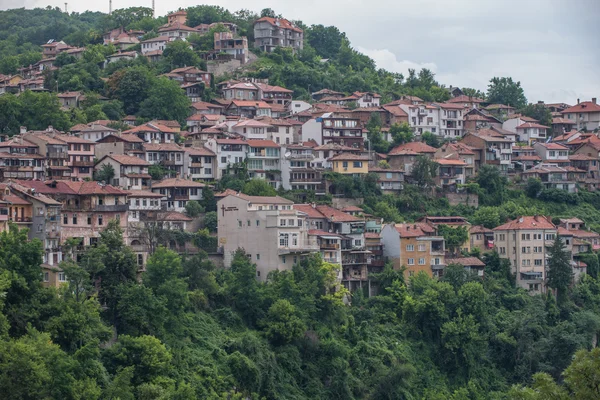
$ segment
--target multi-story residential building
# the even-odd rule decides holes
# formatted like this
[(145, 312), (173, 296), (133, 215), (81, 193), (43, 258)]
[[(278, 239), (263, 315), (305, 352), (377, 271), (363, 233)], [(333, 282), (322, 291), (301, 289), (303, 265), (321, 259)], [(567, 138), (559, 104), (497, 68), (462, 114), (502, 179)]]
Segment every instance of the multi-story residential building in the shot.
[(597, 190), (600, 186), (600, 168), (599, 159), (585, 154), (574, 154), (569, 156), (570, 165), (572, 167), (585, 172), (585, 185), (589, 191)]
[(91, 141), (76, 136), (62, 135), (59, 138), (69, 146), (67, 152), (69, 157), (67, 164), (71, 170), (71, 180), (77, 180), (92, 179), (95, 154), (95, 142)]
[(189, 179), (195, 180), (212, 181), (216, 179), (216, 154), (210, 150), (204, 147), (186, 147), (185, 151), (188, 155), (189, 164), (188, 168), (189, 174)]
[(369, 171), (369, 156), (358, 155), (350, 153), (342, 153), (333, 156), (328, 160), (332, 165), (332, 171), (337, 173), (356, 176), (367, 174)]
[(576, 121), (561, 117), (552, 118), (552, 136), (555, 137), (560, 136), (572, 131), (576, 125)]
[(542, 160), (540, 156), (538, 156), (536, 151), (533, 147), (524, 145), (513, 145), (512, 148), (513, 152), (512, 156), (513, 168), (517, 171), (525, 171), (529, 169), (538, 164)]
[(542, 162), (549, 163), (553, 163), (563, 165), (568, 165), (569, 161), (569, 151), (568, 147), (562, 145), (557, 143), (537, 142), (533, 144), (534, 151), (535, 149), (537, 155), (541, 158)]
[(373, 167), (369, 167), (369, 173), (377, 175), (380, 189), (384, 194), (392, 194), (400, 192), (404, 187), (404, 170), (398, 169), (387, 168)]
[(528, 122), (515, 127), (516, 130), (518, 141), (526, 143), (530, 145), (535, 142), (545, 141), (548, 136), (549, 127), (540, 124), (538, 123)]
[(457, 138), (463, 136), (463, 117), (464, 107), (462, 104), (446, 103), (437, 103), (440, 126), (439, 124), (439, 130), (437, 134), (445, 138)]
[(250, 139), (246, 141), (248, 146), (247, 161), (247, 166), (249, 177), (263, 179), (269, 182), (269, 184), (275, 188), (281, 187), (281, 165), (280, 161), (281, 155), (280, 146), (271, 140), (260, 140)]
[[(463, 127), (464, 131), (471, 131), (480, 129), (484, 128), (502, 128), (502, 124), (501, 120), (493, 115), (489, 114), (483, 112), (478, 109), (471, 109), (468, 111), (464, 110), (463, 115)], [(516, 136), (516, 133), (511, 132), (511, 134)]]
[(341, 266), (342, 262), (342, 242), (343, 236), (338, 234), (316, 229), (309, 229), (309, 237), (316, 237), (316, 241), (319, 247), (321, 256), (324, 261), (330, 263), (340, 265), (339, 276), (339, 280), (342, 281), (342, 270)]
[(585, 177), (585, 171), (581, 171), (577, 174), (574, 174), (575, 171), (570, 170), (570, 167), (562, 167), (555, 163), (541, 163), (523, 172), (522, 174), (525, 180), (532, 178), (536, 178), (541, 180), (543, 187), (547, 189), (558, 189), (567, 191), (570, 193), (574, 193), (578, 191), (577, 186), (577, 181)]
[[(569, 231), (572, 233), (574, 238), (587, 243), (591, 246), (590, 250), (596, 251), (600, 249), (600, 234), (596, 232), (589, 230), (589, 228), (585, 228), (585, 222), (578, 218), (569, 218), (567, 219), (560, 219), (559, 227), (560, 227)], [(580, 252), (584, 252), (584, 249), (579, 249)]]
[(452, 98), (447, 101), (447, 103), (455, 104), (459, 106), (464, 109), (465, 108), (471, 109), (476, 108), (474, 109), (480, 108), (481, 103), (485, 103), (485, 100), (476, 97), (468, 96), (463, 94)]
[(202, 183), (184, 179), (176, 178), (166, 178), (159, 182), (152, 185), (152, 192), (161, 194), (167, 198), (162, 203), (163, 209), (171, 211), (183, 212), (188, 201), (201, 201), (203, 197), (202, 193), (203, 189), (206, 185)]
[(441, 148), (437, 149), (434, 155), (434, 159), (460, 160), (465, 162), (464, 169), (465, 180), (475, 175), (475, 154), (469, 146), (460, 142), (456, 143), (445, 143)]
[(123, 132), (123, 134), (132, 134), (137, 136), (145, 142), (148, 143), (173, 143), (175, 139), (175, 135), (180, 131), (154, 121), (152, 121)]
[(461, 142), (469, 146), (475, 154), (475, 169), (477, 170), (484, 165), (493, 165), (500, 169), (500, 172), (507, 173), (512, 163), (512, 141), (506, 138), (501, 134), (492, 129), (479, 129), (481, 130), (471, 131), (466, 133)]
[(98, 161), (95, 168), (96, 171), (100, 171), (104, 165), (111, 165), (114, 171), (114, 176), (112, 182), (110, 182), (113, 186), (117, 186), (127, 190), (140, 190), (146, 187), (150, 186), (151, 177), (148, 172), (148, 168), (150, 163), (143, 159), (135, 156), (115, 154), (109, 154)]
[(256, 265), (257, 279), (263, 281), (267, 279), (268, 273), (274, 270), (290, 270), (302, 257), (321, 251), (316, 238), (309, 236), (309, 227), (306, 214), (296, 210), (292, 201), (279, 197), (264, 197), (248, 196), (240, 193), (223, 197), (217, 204), (218, 214), (218, 237), (223, 249), (225, 267), (230, 267), (235, 253), (238, 249), (244, 249), (252, 261)]
[(73, 92), (66, 92), (58, 93), (57, 96), (59, 100), (61, 107), (69, 109), (74, 108), (78, 108), (81, 100), (85, 98), (82, 92), (75, 91)]
[(462, 252), (471, 252), (470, 241), (470, 230), (471, 224), (467, 220), (467, 219), (461, 216), (425, 216), (416, 221), (422, 224), (427, 224), (434, 229), (437, 235), (440, 227), (440, 226), (444, 225), (451, 228), (461, 228), (467, 230), (467, 238), (464, 243), (454, 249), (446, 248), (447, 253), (454, 252), (454, 257), (458, 256)]
[(233, 59), (237, 59), (243, 64), (248, 63), (248, 41), (246, 36), (236, 37), (233, 32), (214, 32), (214, 51), (220, 53), (225, 53), (231, 55)]
[(588, 101), (580, 102), (579, 99), (577, 105), (562, 110), (563, 117), (574, 122), (577, 130), (582, 130), (593, 131), (600, 128), (600, 105), (597, 104), (597, 99), (592, 97), (592, 101)]
[(97, 142), (107, 136), (116, 134), (119, 132), (115, 129), (111, 128), (104, 125), (91, 123), (80, 130), (74, 131), (72, 127), (71, 132), (76, 135), (85, 140)]
[(445, 241), (443, 237), (437, 236), (433, 227), (425, 223), (406, 223), (402, 224), (389, 224), (385, 225), (381, 232), (381, 242), (383, 245), (383, 253), (385, 258), (392, 262), (394, 269), (400, 269), (405, 267), (405, 276), (413, 276), (421, 272), (423, 272), (430, 276), (434, 276), (439, 277), (443, 276), (445, 265)]
[(510, 261), (512, 273), (516, 274), (516, 280), (517, 286), (534, 293), (541, 293), (546, 291), (545, 287), (547, 260), (548, 256), (547, 249), (555, 239), (557, 234), (557, 229), (547, 217), (541, 216), (522, 216), (494, 229), (494, 243), (499, 256)]
[(255, 21), (254, 26), (255, 47), (259, 48), (263, 51), (267, 52), (271, 52), (278, 47), (288, 47), (295, 51), (303, 50), (303, 30), (299, 28), (291, 22), (286, 19), (280, 18), (263, 17)]
[(149, 57), (154, 57), (161, 56), (166, 47), (167, 43), (168, 43), (175, 38), (163, 34), (157, 37), (141, 41), (141, 51), (142, 55)]
[(425, 132), (430, 132), (437, 135), (440, 135), (439, 129), (440, 125), (439, 108), (433, 105), (419, 104), (413, 105), (403, 104), (399, 104), (399, 107), (407, 113), (408, 117), (408, 122), (410, 126), (417, 135), (421, 135)]
[(153, 165), (159, 165), (171, 171), (175, 177), (185, 177), (188, 173), (188, 167), (189, 163), (188, 156), (184, 148), (174, 143), (163, 143), (159, 144), (149, 143), (145, 143), (144, 147), (146, 155), (144, 160)]
[(100, 159), (107, 155), (112, 154), (132, 155), (141, 158), (145, 158), (144, 144), (145, 142), (137, 136), (133, 134), (111, 134), (100, 139), (96, 142), (95, 149), (95, 154), (97, 159)]
[(466, 181), (466, 175), (465, 170), (468, 165), (463, 161), (459, 159), (445, 158), (435, 159), (433, 160), (438, 166), (438, 171), (435, 180), (436, 185), (445, 190), (456, 191), (458, 185), (464, 184)]
[(289, 120), (281, 119), (277, 119), (266, 117), (260, 118), (260, 122), (266, 123), (271, 126), (267, 128), (266, 135), (266, 139), (271, 140), (278, 144), (284, 145), (288, 145), (294, 143), (294, 126)]
[(0, 142), (0, 178), (4, 180), (7, 179), (35, 179), (44, 180), (46, 175), (46, 160), (44, 156), (38, 153), (39, 149), (38, 145), (22, 138), (22, 136), (17, 136), (5, 142)]
[(187, 12), (182, 10), (173, 13), (168, 15), (168, 23), (159, 28), (157, 32), (161, 35), (164, 35), (170, 38), (182, 39), (186, 39), (190, 34), (195, 33), (200, 33), (195, 29), (185, 25), (187, 21)]
[[(186, 94), (190, 97), (192, 102), (200, 101), (199, 97), (200, 97), (204, 89), (202, 86), (206, 87), (210, 87), (211, 83), (211, 75), (209, 72), (201, 70), (193, 66), (191, 67), (184, 67), (175, 69), (165, 75), (170, 79), (177, 81), (182, 88), (186, 90)], [(197, 87), (198, 91), (193, 91), (192, 89)], [(196, 86), (197, 84), (201, 84), (200, 86)]]
[(362, 128), (358, 119), (338, 117), (331, 113), (325, 113), (322, 117), (310, 120), (305, 123), (302, 128), (302, 137), (303, 141), (313, 140), (320, 145), (330, 143), (334, 143), (354, 148), (361, 149), (364, 147), (364, 138)]
[(68, 151), (69, 145), (59, 138), (60, 132), (56, 131), (50, 126), (47, 131), (41, 132), (30, 132), (24, 134), (24, 138), (29, 141), (38, 145), (40, 154), (46, 157), (47, 163), (47, 167), (46, 177), (49, 179), (71, 179), (71, 169), (68, 165), (69, 157)]
[(396, 169), (403, 170), (406, 175), (410, 175), (413, 165), (417, 158), (423, 156), (430, 159), (433, 159), (437, 149), (422, 142), (409, 142), (397, 146), (388, 153), (388, 160), (391, 167)]
[(312, 165), (315, 158), (313, 148), (308, 146), (294, 144), (294, 145), (285, 146), (282, 150), (283, 156), (281, 160), (282, 182), (283, 188), (287, 190), (311, 190), (320, 194), (325, 194), (325, 187), (322, 182), (322, 168), (316, 168)]
[(239, 139), (225, 139), (209, 139), (206, 144), (207, 149), (208, 148), (217, 155), (217, 173), (216, 178), (221, 179), (226, 173), (227, 175), (229, 169), (235, 167), (235, 165), (245, 161), (247, 154), (248, 143), (246, 141)]
[(226, 110), (226, 114), (230, 116), (237, 116), (251, 119), (258, 116), (266, 116), (270, 117), (272, 108), (269, 104), (263, 101), (232, 100)]

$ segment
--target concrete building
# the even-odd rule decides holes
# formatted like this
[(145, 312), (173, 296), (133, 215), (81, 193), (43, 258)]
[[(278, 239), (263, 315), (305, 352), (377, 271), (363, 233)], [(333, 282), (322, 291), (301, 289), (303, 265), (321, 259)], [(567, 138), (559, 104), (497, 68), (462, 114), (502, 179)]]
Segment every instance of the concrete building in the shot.
[(206, 185), (202, 183), (184, 179), (176, 178), (166, 178), (159, 182), (152, 185), (152, 192), (161, 194), (167, 198), (162, 201), (162, 209), (169, 211), (184, 212), (187, 201), (199, 201), (203, 199), (202, 190)]
[(500, 172), (507, 173), (512, 164), (512, 140), (505, 138), (505, 136), (492, 129), (481, 129), (479, 130), (467, 132), (461, 141), (461, 143), (468, 145), (475, 154), (475, 166), (476, 172), (483, 165), (493, 165), (500, 169)]
[(248, 61), (248, 42), (247, 37), (235, 37), (234, 33), (230, 32), (214, 32), (214, 49), (216, 52), (229, 54), (234, 59), (240, 60), (241, 64), (246, 64)]
[(600, 105), (597, 104), (597, 99), (593, 97), (591, 101), (578, 102), (577, 105), (567, 108), (562, 111), (563, 117), (575, 123), (577, 130), (593, 131), (600, 128)]
[(285, 47), (290, 48), (295, 52), (303, 49), (303, 30), (299, 28), (286, 19), (280, 18), (263, 17), (255, 21), (254, 26), (255, 47), (259, 48), (263, 51), (267, 52), (271, 52), (278, 47)]
[(246, 160), (248, 144), (246, 141), (239, 139), (216, 139), (212, 138), (207, 141), (206, 146), (208, 148), (217, 155), (217, 172), (216, 179), (222, 179), (223, 175), (228, 173), (228, 169), (233, 168), (238, 164)]
[(189, 172), (188, 177), (193, 180), (214, 181), (216, 177), (216, 154), (210, 150), (204, 147), (186, 147), (185, 151), (188, 155), (189, 164), (188, 169)]
[(322, 168), (316, 168), (313, 164), (315, 157), (313, 147), (295, 144), (282, 147), (283, 156), (281, 160), (282, 182), (283, 188), (287, 190), (312, 190), (319, 194), (325, 194), (325, 186), (322, 182)]
[(511, 270), (516, 276), (516, 285), (533, 293), (542, 293), (546, 291), (545, 283), (547, 278), (546, 273), (548, 253), (547, 249), (555, 239), (557, 234), (557, 229), (547, 217), (541, 216), (524, 216), (494, 228), (494, 245), (501, 258), (510, 260)]
[(127, 155), (110, 154), (99, 160), (96, 165), (95, 170), (100, 171), (104, 165), (111, 165), (114, 171), (114, 177), (111, 184), (127, 190), (141, 190), (149, 186), (151, 181), (151, 177), (148, 172), (148, 168), (151, 164), (143, 159), (138, 157)]
[(540, 124), (531, 122), (527, 122), (516, 127), (517, 139), (519, 142), (523, 142), (529, 145), (536, 142), (545, 142), (548, 136), (549, 130), (552, 128)]
[(230, 268), (235, 252), (239, 249), (244, 249), (252, 262), (256, 265), (257, 279), (263, 281), (267, 279), (268, 273), (274, 270), (289, 270), (303, 257), (320, 251), (316, 238), (310, 237), (308, 233), (310, 228), (305, 214), (295, 209), (292, 201), (278, 197), (265, 197), (249, 196), (242, 194), (226, 195), (217, 203), (219, 244), (222, 248), (225, 267)]
[(368, 156), (358, 155), (350, 153), (341, 153), (332, 157), (328, 160), (332, 165), (332, 171), (339, 174), (358, 176), (368, 174), (369, 170), (368, 164), (369, 160)]
[(281, 150), (279, 145), (270, 140), (262, 140), (250, 139), (246, 141), (248, 146), (247, 161), (248, 174), (250, 178), (256, 178), (265, 180), (276, 189), (281, 186)]

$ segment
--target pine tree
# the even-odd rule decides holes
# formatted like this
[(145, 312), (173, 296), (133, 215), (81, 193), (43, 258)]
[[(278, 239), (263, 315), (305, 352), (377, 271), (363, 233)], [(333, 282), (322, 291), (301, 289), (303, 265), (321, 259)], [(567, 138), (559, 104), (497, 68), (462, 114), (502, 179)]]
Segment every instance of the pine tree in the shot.
[(557, 300), (559, 304), (563, 302), (567, 290), (572, 281), (573, 275), (572, 268), (570, 264), (571, 258), (570, 254), (566, 249), (564, 242), (557, 236), (552, 246), (549, 251), (547, 282), (548, 287), (556, 289), (557, 293)]

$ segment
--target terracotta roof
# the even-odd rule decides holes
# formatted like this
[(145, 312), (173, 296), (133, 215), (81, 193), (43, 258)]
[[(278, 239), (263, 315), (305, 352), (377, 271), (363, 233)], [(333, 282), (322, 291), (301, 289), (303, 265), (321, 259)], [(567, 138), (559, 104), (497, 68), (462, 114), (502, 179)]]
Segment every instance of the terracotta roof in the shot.
[(583, 113), (600, 112), (600, 105), (591, 101), (585, 101), (571, 107), (567, 108), (562, 111), (563, 114), (568, 113)]
[(519, 155), (521, 156), (512, 157), (512, 160), (515, 161), (541, 161), (541, 159), (539, 156), (535, 155)]
[(245, 119), (247, 120), (242, 120), (233, 126), (234, 128), (239, 127), (252, 127), (263, 128), (267, 128), (271, 127), (271, 125), (257, 120), (249, 119)]
[(178, 30), (193, 32), (198, 32), (198, 30), (194, 28), (188, 26), (179, 22), (175, 22), (170, 24), (165, 25), (158, 29), (158, 32), (166, 32)]
[(431, 146), (430, 146), (423, 142), (411, 142), (402, 144), (392, 149), (387, 155), (391, 155), (402, 154), (403, 152), (410, 151), (417, 153), (434, 153), (438, 150)]
[[(126, 155), (108, 154), (110, 155), (105, 156), (103, 159), (107, 157), (112, 159), (123, 165), (148, 166), (151, 164), (145, 160), (138, 157)], [(102, 160), (101, 160), (97, 163), (99, 164)]]
[(469, 228), (469, 232), (472, 234), (485, 233), (493, 233), (493, 229), (489, 229), (481, 225), (474, 225)]
[(546, 217), (542, 216), (523, 216), (495, 228), (494, 227), (494, 231), (507, 230), (529, 230), (556, 229), (555, 225)]
[[(316, 151), (326, 150), (341, 151), (359, 151), (359, 149), (347, 146), (332, 142), (318, 146), (313, 148)], [(304, 144), (310, 147), (309, 142), (304, 142)]]
[(158, 213), (157, 218), (157, 220), (162, 221), (193, 221), (193, 219), (179, 212), (172, 211), (170, 212), (166, 212)]
[(4, 195), (2, 196), (2, 200), (11, 204), (18, 205), (31, 205), (32, 203), (26, 200), (25, 200), (18, 196), (11, 194), (9, 195)]
[(579, 132), (575, 130), (572, 130), (572, 131), (564, 133), (565, 134), (559, 135), (553, 138), (553, 141), (557, 142), (559, 141), (563, 141), (567, 140), (573, 136), (577, 134), (579, 134)]
[(447, 102), (449, 103), (436, 103), (438, 106), (444, 109), (452, 109), (461, 110), (465, 108), (462, 104), (458, 104)]
[(387, 111), (391, 114), (398, 117), (408, 117), (408, 115), (403, 109), (396, 105), (386, 105), (382, 106), (382, 108)]
[(462, 95), (455, 97), (446, 101), (449, 103), (465, 103), (469, 102), (474, 103), (481, 103), (485, 101), (485, 100), (478, 98), (465, 95)]
[(542, 125), (537, 123), (531, 122), (527, 122), (525, 123), (520, 125), (516, 127), (516, 129), (535, 128), (545, 129), (549, 129), (550, 127)]
[(565, 124), (576, 125), (576, 122), (572, 120), (564, 118), (552, 118), (552, 124)]
[(78, 144), (86, 144), (95, 145), (95, 142), (81, 138), (76, 136), (66, 135), (61, 135), (59, 138), (63, 141), (67, 143)]
[(441, 165), (458, 166), (463, 166), (467, 165), (467, 163), (461, 160), (457, 159), (447, 159), (443, 158), (445, 159), (434, 159), (433, 161)]
[(316, 208), (324, 217), (334, 222), (356, 222), (363, 221), (363, 219), (343, 212), (335, 208), (325, 205), (317, 205)]
[(293, 201), (284, 198), (279, 196), (250, 196), (242, 193), (235, 192), (229, 193), (222, 197), (231, 196), (235, 196), (252, 203), (257, 204), (277, 204), (294, 205)]
[(225, 138), (223, 139), (216, 139), (216, 143), (221, 145), (226, 144), (234, 144), (247, 145), (247, 142), (243, 140), (239, 139), (233, 139)]
[(127, 190), (128, 197), (137, 198), (149, 197), (154, 198), (159, 198), (166, 197), (165, 195), (158, 193), (153, 192), (149, 190)]
[(191, 107), (197, 110), (205, 110), (213, 108), (218, 109), (222, 109), (225, 107), (224, 106), (206, 102), (200, 101), (192, 103)]
[(43, 141), (48, 144), (55, 145), (66, 145), (66, 143), (62, 140), (57, 137), (55, 137), (48, 135), (40, 133), (35, 133), (31, 134), (28, 134), (29, 137), (35, 137)]
[(152, 189), (167, 188), (187, 187), (196, 188), (201, 188), (206, 186), (205, 184), (198, 182), (177, 178), (168, 178), (152, 185)]
[(187, 147), (186, 146), (185, 151), (191, 155), (198, 156), (215, 156), (216, 154), (209, 149), (208, 149), (204, 147)]
[(272, 25), (276, 27), (295, 31), (301, 33), (304, 31), (293, 24), (288, 20), (283, 18), (282, 18), (263, 17), (255, 21), (255, 24), (261, 22), (267, 22)]
[(585, 154), (572, 154), (574, 155), (569, 155), (569, 160), (578, 161), (591, 161), (598, 160), (598, 158), (597, 157), (589, 156)]
[(341, 209), (343, 210), (341, 211), (346, 212), (363, 212), (363, 209), (359, 208), (361, 207), (353, 206), (347, 206)]
[(568, 150), (568, 147), (562, 145), (557, 143), (548, 143), (538, 142), (536, 144), (545, 148), (549, 150)]
[(89, 195), (100, 194), (104, 195), (108, 194), (117, 195), (126, 195), (127, 192), (111, 185), (103, 185), (98, 182), (92, 181), (57, 181), (57, 187), (62, 184), (68, 187), (73, 191), (78, 194), (83, 195)]
[(485, 267), (485, 263), (476, 257), (463, 257), (459, 258), (446, 258), (446, 261), (445, 259), (447, 265), (453, 264), (457, 264), (461, 265), (466, 266)]
[(146, 152), (147, 151), (155, 151), (184, 152), (184, 148), (180, 146), (175, 143), (157, 143), (159, 144), (151, 143), (145, 143), (143, 146)]
[(380, 239), (381, 237), (379, 233), (373, 232), (366, 232), (364, 235), (366, 239)]
[(245, 107), (266, 108), (270, 108), (271, 106), (267, 103), (263, 101), (259, 101), (239, 100), (234, 100), (230, 103), (238, 107)]
[(249, 138), (246, 142), (250, 147), (259, 148), (265, 147), (266, 148), (280, 148), (280, 145), (279, 145), (271, 140), (250, 139)]
[(493, 110), (502, 109), (513, 110), (516, 108), (507, 105), (501, 104), (491, 104), (484, 108), (487, 110)]
[(137, 126), (133, 128), (123, 132), (125, 134), (129, 134), (141, 132), (152, 132), (175, 133), (179, 132), (176, 130), (156, 122), (150, 122), (142, 125)]
[(405, 223), (399, 224), (394, 225), (395, 229), (399, 234), (401, 238), (419, 237), (424, 236), (429, 236), (430, 233), (432, 233), (432, 229), (427, 224), (421, 223)]
[(159, 42), (163, 41), (167, 42), (171, 40), (170, 39), (168, 36), (160, 36), (153, 38), (142, 41), (141, 43)]
[(132, 143), (145, 143), (142, 139), (135, 135), (131, 134), (110, 134), (98, 140), (97, 143), (103, 143), (108, 141), (107, 138), (117, 138), (119, 142), (120, 141)]
[(335, 233), (319, 230), (309, 230), (308, 233), (309, 235), (316, 236), (327, 236), (341, 238), (343, 236)]

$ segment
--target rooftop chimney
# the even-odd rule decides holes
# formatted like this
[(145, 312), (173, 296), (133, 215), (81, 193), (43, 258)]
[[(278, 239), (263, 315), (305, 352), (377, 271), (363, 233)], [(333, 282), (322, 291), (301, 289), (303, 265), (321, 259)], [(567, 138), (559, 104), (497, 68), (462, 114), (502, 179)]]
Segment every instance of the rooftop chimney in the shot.
[(595, 98), (592, 98), (592, 103), (597, 104), (597, 98), (593, 97)]
[(580, 99), (578, 97), (577, 102), (578, 105), (580, 103)]
[(24, 126), (20, 126), (20, 134), (28, 133), (27, 132), (27, 128)]

